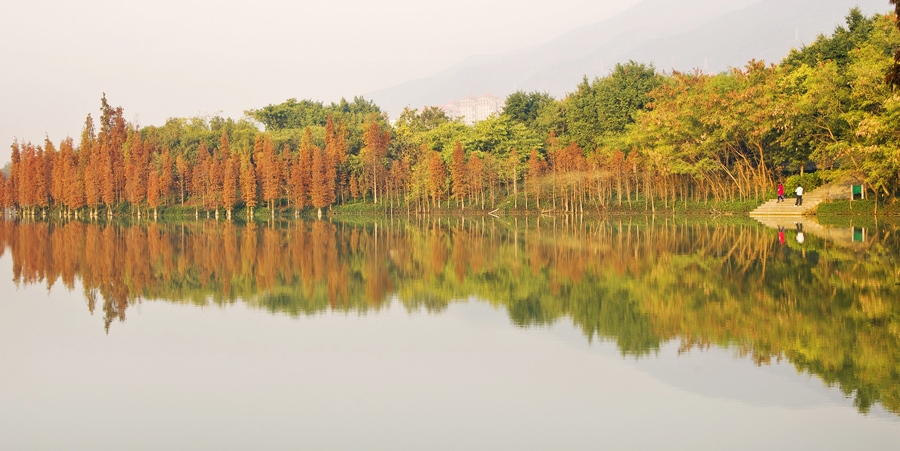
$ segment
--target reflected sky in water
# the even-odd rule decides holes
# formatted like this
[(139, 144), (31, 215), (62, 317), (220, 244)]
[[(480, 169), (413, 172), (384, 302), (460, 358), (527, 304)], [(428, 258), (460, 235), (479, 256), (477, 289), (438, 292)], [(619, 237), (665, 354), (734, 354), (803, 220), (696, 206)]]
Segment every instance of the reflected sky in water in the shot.
[[(2, 449), (570, 449), (770, 449), (896, 449), (900, 421), (876, 409), (866, 417), (858, 414), (839, 392), (786, 366), (759, 367), (724, 350), (696, 351), (678, 357), (674, 346), (664, 346), (655, 357), (622, 357), (613, 343), (589, 343), (569, 324), (527, 329), (512, 327), (506, 314), (477, 301), (453, 305), (441, 314), (411, 313), (395, 306), (374, 315), (331, 313), (310, 317), (291, 318), (249, 309), (243, 305), (204, 308), (149, 302), (140, 305), (125, 324), (105, 334), (95, 318), (84, 314), (79, 294), (33, 286), (16, 289), (4, 281), (4, 299), (0, 304), (0, 353), (3, 363), (0, 417), (7, 431), (0, 439)], [(7, 256), (0, 268), (9, 269)]]
[(665, 340), (655, 352), (628, 354), (610, 337), (587, 340), (581, 326), (566, 318), (518, 328), (506, 308), (475, 297), (457, 299), (438, 312), (407, 308), (398, 298), (389, 298), (378, 311), (327, 310), (310, 315), (273, 314), (251, 303), (198, 306), (145, 299), (130, 306), (127, 319), (106, 330), (101, 312), (87, 314), (81, 281), (71, 290), (57, 285), (12, 283), (12, 255), (0, 255), (0, 402), (0, 449), (567, 449), (897, 449), (900, 445), (900, 418), (876, 405), (862, 415), (849, 399), (814, 375), (801, 374), (787, 361), (758, 366), (751, 357), (732, 348), (698, 346), (681, 353), (678, 340)]

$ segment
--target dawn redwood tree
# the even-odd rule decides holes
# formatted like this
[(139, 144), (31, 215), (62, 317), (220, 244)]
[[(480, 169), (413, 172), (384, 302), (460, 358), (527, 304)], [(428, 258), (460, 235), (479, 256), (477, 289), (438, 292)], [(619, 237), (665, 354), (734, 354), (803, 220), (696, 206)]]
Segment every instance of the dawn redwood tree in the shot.
[(14, 141), (11, 147), (11, 157), (10, 172), (7, 189), (7, 207), (14, 209), (18, 209), (20, 205), (19, 200), (19, 190), (18, 186), (19, 182), (19, 174), (21, 166), (21, 151), (17, 140)]
[(137, 210), (140, 215), (140, 207), (146, 196), (147, 188), (147, 179), (149, 175), (149, 165), (145, 146), (138, 133), (133, 133), (131, 139), (133, 141), (126, 156), (125, 172), (126, 174), (126, 183), (125, 192), (127, 201), (132, 205), (132, 209)]
[(329, 185), (326, 180), (327, 173), (326, 170), (326, 158), (323, 150), (313, 146), (312, 155), (310, 194), (312, 206), (317, 209), (319, 218), (322, 218), (322, 208), (329, 206)]
[(80, 210), (85, 206), (84, 181), (84, 169), (81, 152), (74, 152), (73, 162), (74, 166), (74, 170), (69, 175), (67, 179), (67, 187), (66, 202), (72, 215), (77, 218)]
[(464, 206), (468, 185), (468, 177), (466, 171), (467, 170), (464, 150), (460, 141), (455, 141), (454, 148), (452, 154), (450, 168), (451, 187), (452, 195), (456, 200), (457, 207)]
[(164, 147), (160, 157), (159, 188), (160, 201), (161, 201), (163, 205), (168, 205), (168, 200), (174, 181), (174, 161), (171, 156), (168, 147)]
[(351, 174), (349, 182), (349, 192), (351, 199), (358, 199), (360, 195), (360, 189), (358, 180), (355, 174)]
[(432, 150), (429, 159), (429, 192), (432, 198), (432, 203), (435, 208), (439, 207), (439, 203), (443, 194), (447, 176), (445, 166), (442, 158), (439, 152)]
[(326, 154), (333, 154), (335, 158), (337, 155), (337, 151), (335, 148), (336, 130), (332, 114), (329, 114), (326, 119), (324, 141), (325, 139), (325, 149)]
[[(191, 176), (192, 188), (192, 194), (195, 198), (195, 202), (199, 201), (202, 205), (204, 209), (207, 208), (209, 201), (209, 192), (211, 188), (210, 184), (209, 171), (210, 161), (211, 157), (205, 141), (201, 141), (198, 146), (196, 153), (196, 163), (194, 164)], [(195, 208), (195, 216), (198, 214)]]
[(97, 138), (100, 143), (104, 153), (104, 161), (106, 165), (101, 172), (103, 177), (102, 186), (102, 197), (111, 214), (111, 206), (121, 198), (125, 186), (123, 148), (127, 138), (127, 124), (124, 118), (124, 113), (121, 107), (111, 107), (108, 102), (104, 93), (101, 99), (101, 111), (100, 128)]
[[(218, 206), (220, 202), (224, 205), (225, 177), (225, 173), (228, 163), (232, 158), (232, 151), (230, 147), (230, 141), (227, 132), (227, 130), (223, 129), (218, 146), (213, 153), (214, 169), (212, 172), (212, 182), (214, 186), (214, 194), (216, 213), (218, 219)], [(234, 164), (234, 175), (231, 183), (237, 183), (237, 178), (239, 163)], [(234, 202), (231, 203), (232, 207), (226, 207), (226, 209), (233, 208)], [(226, 210), (226, 215), (230, 218), (230, 214)]]
[(179, 154), (176, 158), (175, 164), (178, 188), (180, 193), (180, 203), (183, 208), (185, 200), (188, 188), (191, 186), (191, 177), (192, 169), (188, 161), (184, 155)]
[(389, 171), (390, 190), (391, 200), (390, 204), (393, 208), (395, 198), (396, 198), (398, 207), (402, 203), (401, 200), (403, 198), (405, 188), (408, 182), (409, 174), (409, 163), (407, 159), (401, 160), (394, 160)]
[(470, 205), (474, 204), (478, 204), (480, 195), (480, 205), (483, 210), (484, 206), (484, 165), (482, 160), (477, 154), (473, 153), (466, 164), (466, 168), (465, 173), (467, 189), (470, 199)]
[(417, 212), (425, 212), (430, 204), (431, 195), (429, 187), (431, 150), (424, 143), (415, 148), (410, 148), (406, 155), (406, 159), (410, 162), (410, 166), (406, 190), (407, 189), (409, 200), (415, 199)]
[(230, 145), (230, 140), (228, 135), (227, 130), (223, 129), (220, 139), (218, 149), (223, 159), (231, 158), (232, 152)]
[(623, 181), (625, 174), (625, 153), (619, 149), (615, 149), (609, 159), (608, 167), (616, 184), (616, 194), (618, 207), (622, 205), (623, 189)]
[(505, 163), (504, 171), (509, 181), (512, 185), (513, 204), (513, 208), (517, 210), (518, 190), (519, 167), (521, 163), (519, 154), (517, 148), (512, 148)]
[(290, 166), (290, 173), (288, 181), (290, 188), (290, 199), (295, 210), (295, 215), (299, 213), (306, 205), (307, 189), (304, 182), (304, 172), (309, 170), (302, 163), (301, 156), (299, 153), (292, 158)]
[(400, 160), (395, 159), (390, 161), (390, 165), (386, 172), (385, 183), (386, 181), (385, 192), (387, 197), (387, 201), (390, 207), (393, 208), (398, 186), (401, 181)]
[(334, 167), (336, 192), (335, 201), (340, 197), (343, 204), (343, 196), (349, 182), (346, 165), (347, 157), (347, 151), (346, 130), (345, 126), (342, 122), (335, 126), (333, 115), (329, 114), (326, 120), (325, 131), (325, 151), (331, 160)]
[(610, 185), (611, 181), (609, 165), (610, 156), (609, 152), (598, 148), (586, 156), (587, 167), (586, 165), (587, 179), (585, 182), (584, 192), (586, 197), (597, 204), (597, 208), (606, 207), (608, 201), (611, 197)]
[(313, 153), (312, 132), (310, 128), (306, 127), (303, 134), (295, 163), (293, 166), (292, 173), (294, 200), (296, 208), (301, 210), (307, 205), (311, 204), (310, 199), (310, 194), (312, 183), (312, 161)]
[(8, 204), (7, 195), (7, 185), (8, 181), (7, 178), (3, 172), (0, 172), (0, 218), (5, 217), (6, 209)]
[(159, 175), (157, 171), (151, 168), (148, 178), (147, 191), (147, 204), (149, 208), (153, 209), (153, 214), (155, 220), (158, 215), (158, 208), (160, 204), (160, 192)]
[(527, 163), (526, 190), (526, 204), (525, 208), (528, 209), (528, 193), (530, 192), (534, 195), (536, 203), (536, 208), (540, 211), (540, 199), (541, 189), (540, 180), (545, 170), (545, 163), (538, 157), (538, 153), (536, 149), (532, 149)]
[(135, 186), (139, 184), (136, 179), (137, 167), (135, 163), (135, 154), (134, 143), (129, 147), (129, 151), (125, 153), (125, 200), (131, 205), (132, 214), (134, 214), (137, 208), (138, 202), (135, 202)]
[(387, 150), (390, 144), (390, 131), (382, 132), (381, 127), (376, 117), (373, 116), (364, 134), (364, 146), (360, 153), (362, 157), (366, 170), (371, 178), (371, 185), (373, 196), (373, 203), (378, 204), (379, 182), (383, 177), (384, 169), (384, 159), (387, 155)]
[[(484, 153), (482, 158), (483, 172), (483, 182), (491, 201), (490, 205), (492, 209), (495, 207), (497, 194), (500, 192), (501, 180), (504, 180), (503, 173), (503, 164), (493, 153)], [(484, 197), (481, 202), (484, 204)]]
[(51, 195), (56, 206), (60, 208), (61, 214), (68, 216), (69, 205), (68, 204), (67, 193), (70, 186), (69, 181), (70, 173), (75, 170), (73, 160), (74, 154), (72, 149), (73, 143), (72, 138), (68, 138), (61, 142), (59, 151), (54, 161), (51, 174)]
[(559, 186), (562, 182), (561, 172), (562, 166), (560, 160), (562, 153), (562, 148), (558, 138), (552, 130), (546, 141), (547, 146), (546, 165), (545, 170), (550, 173), (551, 195), (552, 206), (554, 210), (557, 208), (557, 201)]
[(570, 143), (569, 148), (571, 153), (570, 158), (571, 169), (576, 173), (576, 177), (573, 177), (572, 186), (573, 204), (577, 202), (578, 211), (583, 212), (585, 196), (590, 178), (588, 172), (589, 165), (584, 154), (584, 150), (575, 143)]
[(135, 162), (136, 163), (137, 175), (142, 186), (137, 187), (138, 195), (142, 202), (146, 199), (147, 193), (147, 185), (149, 180), (150, 172), (154, 170), (157, 156), (159, 151), (153, 140), (148, 139), (141, 140), (140, 151)]
[(257, 181), (255, 168), (249, 152), (242, 152), (241, 157), (240, 177), (241, 196), (248, 210), (248, 217), (251, 221), (253, 217), (253, 211), (257, 203)]
[(281, 191), (279, 197), (283, 197), (288, 207), (293, 199), (292, 192), (292, 186), (290, 182), (291, 174), (291, 166), (293, 162), (294, 156), (291, 150), (290, 144), (284, 143), (279, 159), (280, 179)]
[(42, 210), (42, 215), (46, 212), (43, 210), (49, 206), (49, 198), (50, 192), (49, 188), (50, 178), (50, 171), (52, 163), (52, 152), (55, 153), (55, 149), (52, 143), (47, 139), (44, 146), (49, 146), (49, 151), (44, 148), (38, 147), (34, 163), (34, 202), (36, 207)]
[(98, 215), (97, 209), (100, 202), (100, 171), (101, 163), (99, 160), (99, 143), (94, 142), (86, 153), (87, 159), (87, 163), (85, 167), (84, 178), (85, 204), (89, 211), (92, 218)]
[(228, 137), (228, 131), (222, 128), (222, 134), (219, 138), (219, 148), (218, 146), (219, 153), (222, 159), (231, 158), (231, 141)]
[(18, 195), (21, 206), (25, 213), (30, 215), (34, 206), (34, 163), (36, 151), (34, 147), (30, 142), (26, 142), (22, 146), (21, 168), (19, 172), (19, 191)]
[(632, 197), (632, 193), (637, 193), (640, 185), (640, 175), (642, 167), (642, 159), (640, 154), (637, 150), (633, 150), (627, 154), (625, 162), (625, 174), (624, 178), (626, 182), (625, 190), (629, 205), (629, 208), (633, 208)]
[(1, 170), (0, 173), (0, 212), (4, 212), (0, 216), (1, 217), (5, 215), (7, 209), (12, 208), (11, 178), (6, 176)]
[(348, 134), (345, 122), (341, 121), (339, 125), (335, 139), (335, 153), (338, 164), (337, 169), (338, 173), (337, 184), (337, 188), (340, 193), (342, 203), (343, 198), (348, 190), (350, 168), (348, 166), (348, 148), (347, 136)]
[(209, 205), (214, 211), (215, 216), (217, 219), (219, 214), (218, 209), (222, 199), (221, 198), (224, 175), (224, 161), (219, 147), (215, 148), (209, 161), (208, 171), (210, 196), (209, 197)]
[(98, 163), (98, 184), (100, 200), (106, 207), (108, 216), (112, 214), (113, 206), (116, 200), (115, 181), (115, 176), (113, 171), (114, 159), (111, 149), (108, 142), (104, 142), (102, 139), (98, 139), (99, 153), (97, 161)]
[(224, 168), (223, 170), (222, 197), (223, 205), (226, 211), (226, 217), (229, 221), (232, 216), (232, 211), (237, 200), (237, 193), (239, 173), (239, 168), (240, 162), (236, 155), (231, 155), (223, 161)]
[(124, 173), (124, 146), (128, 136), (127, 124), (122, 107), (116, 107), (113, 119), (113, 128), (111, 134), (111, 146), (112, 168), (115, 191), (115, 197), (117, 202), (124, 198), (124, 186), (125, 182)]
[(410, 201), (412, 194), (411, 186), (412, 184), (412, 164), (409, 157), (402, 159), (400, 169), (402, 176), (399, 185), (400, 199), (405, 201), (408, 215), (410, 212)]
[(279, 197), (281, 190), (281, 172), (275, 154), (274, 145), (270, 136), (267, 134), (261, 137), (261, 151), (257, 155), (258, 167), (261, 184), (263, 201), (267, 203), (271, 215), (274, 219), (275, 209), (275, 200)]
[(45, 186), (47, 202), (47, 206), (51, 208), (58, 208), (62, 206), (61, 200), (58, 200), (58, 194), (59, 188), (54, 176), (54, 172), (58, 163), (60, 152), (50, 140), (46, 137), (45, 141), (43, 162)]
[(323, 149), (324, 163), (324, 175), (326, 202), (329, 205), (334, 204), (337, 199), (337, 190), (339, 157), (335, 148), (332, 145), (331, 148)]

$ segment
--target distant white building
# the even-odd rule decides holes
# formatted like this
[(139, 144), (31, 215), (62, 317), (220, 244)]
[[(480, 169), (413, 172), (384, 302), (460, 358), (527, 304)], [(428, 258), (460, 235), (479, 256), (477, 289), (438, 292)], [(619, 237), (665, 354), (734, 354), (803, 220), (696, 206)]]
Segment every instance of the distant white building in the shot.
[(466, 124), (471, 125), (479, 121), (485, 120), (493, 114), (499, 114), (502, 112), (505, 102), (502, 98), (489, 94), (485, 94), (481, 96), (468, 96), (440, 107), (446, 114), (452, 118), (462, 118)]

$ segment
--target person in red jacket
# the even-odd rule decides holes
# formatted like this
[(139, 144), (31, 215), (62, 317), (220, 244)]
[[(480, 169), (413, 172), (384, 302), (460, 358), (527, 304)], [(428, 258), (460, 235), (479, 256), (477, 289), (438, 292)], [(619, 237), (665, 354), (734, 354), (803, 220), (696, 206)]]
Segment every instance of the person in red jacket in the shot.
[(777, 191), (778, 201), (776, 202), (783, 202), (785, 198), (784, 197), (784, 187), (782, 183), (779, 183), (777, 187)]

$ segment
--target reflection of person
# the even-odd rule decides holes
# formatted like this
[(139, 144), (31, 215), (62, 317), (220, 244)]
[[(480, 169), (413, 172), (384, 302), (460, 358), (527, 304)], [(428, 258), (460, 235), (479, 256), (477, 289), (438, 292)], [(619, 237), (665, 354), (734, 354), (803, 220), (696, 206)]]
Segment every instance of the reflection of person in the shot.
[(802, 223), (798, 222), (795, 223), (797, 230), (797, 232), (796, 239), (799, 244), (803, 244), (803, 243), (805, 239), (803, 231), (803, 227)]
[(784, 200), (784, 187), (782, 183), (779, 183), (777, 187), (777, 202), (783, 202)]
[(779, 226), (778, 231), (778, 239), (780, 244), (783, 245), (785, 244), (785, 228), (781, 226)]
[(795, 191), (796, 195), (796, 197), (795, 206), (802, 205), (803, 187), (798, 185)]

